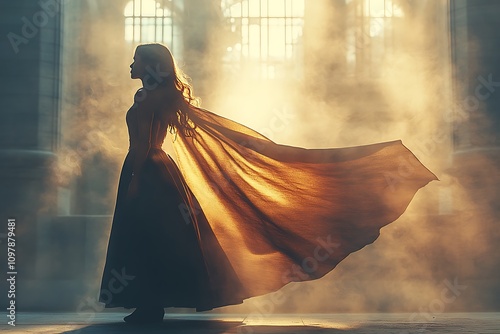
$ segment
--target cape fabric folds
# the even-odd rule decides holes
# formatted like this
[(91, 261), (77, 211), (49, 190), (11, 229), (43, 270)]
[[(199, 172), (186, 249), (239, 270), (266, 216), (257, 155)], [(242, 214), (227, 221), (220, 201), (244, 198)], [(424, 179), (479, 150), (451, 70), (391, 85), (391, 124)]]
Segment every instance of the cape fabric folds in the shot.
[[(307, 149), (277, 144), (252, 129), (203, 109), (192, 109), (188, 115), (196, 127), (192, 136), (187, 136), (179, 130), (173, 143), (178, 165), (184, 179), (195, 198), (186, 210), (186, 215), (195, 226), (209, 275), (225, 284), (239, 287), (238, 297), (247, 298), (275, 291), (290, 282), (317, 279), (329, 272), (348, 255), (375, 241), (381, 228), (395, 220), (404, 212), (417, 190), (436, 178), (399, 140), (357, 147), (320, 149)], [(231, 274), (224, 278), (211, 253), (213, 238), (205, 240), (203, 229), (211, 229), (232, 267)], [(222, 282), (229, 279), (239, 282)]]

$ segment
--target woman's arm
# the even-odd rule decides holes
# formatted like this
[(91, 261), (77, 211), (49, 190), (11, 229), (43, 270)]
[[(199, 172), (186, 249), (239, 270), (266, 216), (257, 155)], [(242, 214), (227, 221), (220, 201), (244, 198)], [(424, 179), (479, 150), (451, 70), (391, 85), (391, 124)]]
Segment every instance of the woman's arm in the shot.
[(136, 193), (138, 185), (138, 181), (141, 175), (143, 166), (151, 147), (152, 125), (155, 108), (154, 102), (153, 104), (151, 100), (147, 98), (140, 102), (136, 102), (134, 106), (137, 110), (137, 121), (138, 131), (135, 146), (134, 145), (133, 175), (131, 183), (129, 186), (128, 195), (131, 197)]
[(152, 125), (154, 113), (154, 109), (152, 104), (145, 101), (141, 102), (136, 105), (137, 111), (138, 133), (135, 149), (133, 168), (134, 177), (141, 174), (142, 167), (148, 155), (149, 151), (151, 147), (151, 139)]

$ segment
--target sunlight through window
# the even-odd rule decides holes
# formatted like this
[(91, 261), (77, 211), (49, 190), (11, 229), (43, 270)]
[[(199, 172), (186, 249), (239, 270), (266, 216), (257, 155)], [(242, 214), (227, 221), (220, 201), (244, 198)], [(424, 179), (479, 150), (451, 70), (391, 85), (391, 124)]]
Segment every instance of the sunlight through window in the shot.
[(269, 79), (286, 76), (289, 72), (286, 68), (301, 62), (304, 7), (304, 0), (222, 0), (221, 3), (224, 15), (230, 26), (234, 44), (227, 47), (224, 61), (227, 66), (234, 71), (238, 71), (241, 66), (255, 66), (260, 68), (256, 73), (259, 77)]
[(156, 42), (165, 44), (174, 52), (174, 56), (178, 53), (181, 42), (180, 30), (174, 21), (174, 13), (182, 9), (183, 4), (181, 0), (130, 0), (124, 9), (125, 23), (125, 41), (135, 45), (142, 43), (149, 43)]
[(403, 10), (396, 0), (346, 0), (345, 3), (348, 9), (348, 29), (346, 32), (346, 60), (352, 74), (363, 74), (375, 77), (379, 75), (376, 65), (380, 63), (384, 57), (390, 54), (394, 50), (398, 27), (402, 22), (404, 15)]

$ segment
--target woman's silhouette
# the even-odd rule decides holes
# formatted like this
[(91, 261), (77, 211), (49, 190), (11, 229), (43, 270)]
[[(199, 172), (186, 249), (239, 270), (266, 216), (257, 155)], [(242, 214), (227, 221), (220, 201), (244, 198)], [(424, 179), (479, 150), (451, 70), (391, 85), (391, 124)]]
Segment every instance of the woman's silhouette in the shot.
[[(198, 107), (191, 88), (182, 72), (178, 69), (169, 50), (161, 44), (148, 44), (137, 47), (131, 69), (131, 77), (142, 81), (143, 87), (135, 94), (134, 103), (127, 113), (130, 147), (121, 172), (115, 209), (99, 299), (108, 307), (137, 308), (125, 321), (139, 323), (162, 321), (165, 307), (190, 307), (200, 311), (241, 303), (244, 299), (278, 290), (289, 282), (312, 280), (324, 276), (349, 254), (375, 241), (381, 228), (398, 218), (405, 210), (417, 190), (436, 178), (400, 141), (396, 141), (348, 148), (306, 149), (276, 144), (260, 134), (240, 124)], [(172, 133), (177, 164), (161, 148), (169, 129)]]

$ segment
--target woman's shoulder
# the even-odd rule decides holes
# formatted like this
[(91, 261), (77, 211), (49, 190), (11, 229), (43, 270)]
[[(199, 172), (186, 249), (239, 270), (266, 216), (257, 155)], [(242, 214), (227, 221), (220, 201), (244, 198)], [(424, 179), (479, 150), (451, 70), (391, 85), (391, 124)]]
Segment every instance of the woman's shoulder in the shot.
[(169, 114), (176, 108), (174, 99), (170, 96), (164, 92), (157, 90), (149, 90), (142, 88), (137, 90), (134, 96), (134, 107), (140, 110), (143, 110), (142, 114), (148, 114), (148, 112), (152, 112), (163, 111)]
[(149, 100), (148, 97), (148, 90), (147, 90), (144, 88), (139, 88), (134, 95), (134, 102), (136, 103), (140, 103), (144, 101)]
[(139, 107), (146, 107), (150, 108), (153, 107), (159, 103), (159, 100), (158, 95), (154, 91), (148, 90), (144, 88), (141, 88), (137, 90), (137, 91), (134, 95), (134, 106)]
[(139, 89), (138, 89), (134, 96), (134, 102), (139, 103), (144, 101), (149, 102), (155, 102), (159, 103), (160, 102), (164, 103), (172, 100), (173, 99), (173, 95), (169, 92), (165, 90), (160, 89), (148, 90), (143, 87)]

